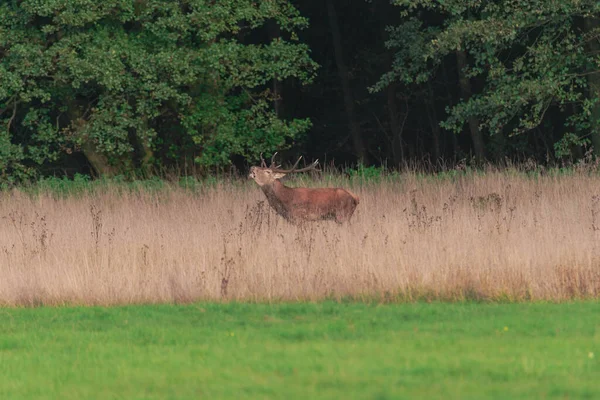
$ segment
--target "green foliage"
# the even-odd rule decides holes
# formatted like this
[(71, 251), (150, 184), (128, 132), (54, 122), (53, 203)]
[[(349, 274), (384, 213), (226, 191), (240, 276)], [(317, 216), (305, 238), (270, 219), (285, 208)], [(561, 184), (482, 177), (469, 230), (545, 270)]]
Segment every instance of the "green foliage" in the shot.
[(3, 322), (0, 326), (0, 347), (3, 372), (0, 382), (0, 397), (13, 400), (42, 398), (79, 399), (142, 398), (146, 399), (249, 398), (329, 399), (352, 398), (478, 398), (597, 398), (600, 394), (597, 378), (600, 370), (597, 318), (600, 308), (597, 302), (566, 304), (372, 304), (327, 302), (306, 304), (208, 304), (113, 307), (2, 309)]
[[(539, 0), (490, 2), (462, 0), (445, 1), (437, 0), (395, 0), (406, 20), (398, 26), (391, 28), (387, 47), (395, 51), (394, 65), (371, 90), (377, 91), (396, 81), (408, 84), (417, 84), (433, 79), (441, 63), (463, 51), (467, 53), (468, 64), (465, 74), (481, 87), (473, 96), (447, 108), (448, 118), (442, 123), (442, 127), (459, 133), (470, 118), (477, 118), (481, 128), (490, 135), (516, 135), (538, 127), (550, 113), (565, 113), (564, 131), (565, 142), (579, 146), (587, 142), (582, 137), (600, 137), (600, 120), (599, 116), (600, 86), (593, 83), (600, 71), (600, 56), (594, 46), (600, 32), (600, 23), (588, 23), (600, 19), (600, 3), (594, 0), (554, 2)], [(566, 156), (564, 144), (557, 144), (557, 156)], [(600, 145), (600, 140), (596, 140), (595, 145)]]
[[(511, 176), (523, 178), (538, 178), (542, 175), (555, 177), (584, 175), (589, 176), (600, 176), (600, 166), (590, 158), (584, 158), (574, 166), (549, 168), (536, 164), (510, 166), (502, 168), (476, 169), (466, 166), (455, 169), (444, 170), (434, 173), (408, 169), (401, 172), (381, 167), (360, 165), (355, 168), (348, 168), (342, 173), (334, 169), (329, 169), (317, 174), (299, 174), (286, 177), (286, 184), (296, 187), (343, 187), (352, 188), (367, 185), (393, 184), (404, 185), (406, 181), (415, 181), (425, 183), (449, 181), (455, 182), (461, 179), (472, 179), (476, 177), (483, 177), (490, 172), (494, 173), (499, 172)], [(229, 174), (222, 176), (212, 174), (200, 177), (194, 176), (184, 176), (174, 179), (155, 176), (144, 178), (120, 175), (91, 179), (89, 175), (75, 174), (74, 178), (60, 177), (44, 177), (20, 186), (19, 191), (30, 195), (47, 194), (58, 197), (81, 196), (93, 193), (99, 194), (104, 193), (130, 194), (135, 193), (167, 193), (181, 189), (192, 192), (201, 192), (219, 187), (255, 191), (257, 186), (245, 176), (237, 176)], [(4, 182), (0, 187), (0, 196), (10, 190), (10, 186)]]
[[(99, 2), (84, 0), (27, 0), (20, 2), (1, 2), (0, 7), (0, 127), (0, 180), (20, 180), (36, 175), (42, 166), (74, 152), (83, 152), (98, 172), (115, 173), (130, 171), (137, 166), (158, 165), (190, 155), (205, 167), (228, 166), (233, 155), (256, 157), (260, 152), (284, 148), (310, 126), (309, 120), (282, 121), (269, 107), (271, 95), (265, 84), (274, 79), (295, 78), (306, 84), (312, 79), (316, 65), (309, 57), (307, 46), (297, 42), (296, 31), (307, 27), (307, 21), (285, 0), (262, 2), (234, 0), (220, 2), (148, 0), (110, 0)], [(254, 43), (251, 36), (268, 21), (275, 21), (283, 31), (282, 37), (267, 43)]]
[[(145, 179), (141, 178), (132, 179), (123, 175), (118, 175), (110, 177), (102, 177), (98, 179), (91, 179), (89, 175), (77, 174), (71, 179), (64, 177), (44, 177), (34, 182), (30, 182), (20, 186), (19, 191), (34, 196), (41, 194), (48, 194), (58, 197), (76, 197), (90, 194), (113, 193), (123, 194), (142, 193), (166, 193), (180, 188), (194, 192), (210, 189), (214, 189), (217, 185), (226, 183), (233, 186), (241, 186), (249, 182), (234, 179), (220, 178), (210, 175), (200, 178), (190, 176), (182, 177), (175, 181), (153, 176)], [(0, 192), (9, 188), (0, 185)]]
[(366, 166), (361, 163), (355, 168), (350, 168), (346, 170), (346, 171), (352, 180), (358, 180), (366, 182), (372, 181), (376, 182), (380, 182), (388, 173), (387, 169), (383, 166)]
[(555, 143), (554, 147), (557, 157), (569, 157), (572, 153), (572, 146), (580, 147), (584, 147), (590, 145), (590, 140), (586, 138), (582, 138), (577, 135), (573, 133), (566, 133), (560, 140)]

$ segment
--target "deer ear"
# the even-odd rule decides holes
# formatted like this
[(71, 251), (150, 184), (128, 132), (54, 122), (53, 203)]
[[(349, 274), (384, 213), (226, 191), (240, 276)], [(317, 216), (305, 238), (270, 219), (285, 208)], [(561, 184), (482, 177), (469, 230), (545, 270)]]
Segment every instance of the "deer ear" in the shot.
[(271, 175), (276, 179), (280, 179), (282, 178), (287, 175), (285, 173), (275, 172)]

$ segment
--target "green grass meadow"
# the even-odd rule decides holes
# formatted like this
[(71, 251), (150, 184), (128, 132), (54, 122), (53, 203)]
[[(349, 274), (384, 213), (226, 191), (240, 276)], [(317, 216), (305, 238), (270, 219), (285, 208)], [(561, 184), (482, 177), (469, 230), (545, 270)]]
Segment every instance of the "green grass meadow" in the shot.
[(286, 304), (210, 304), (64, 308), (0, 309), (0, 399), (127, 399), (270, 398), (325, 399), (358, 398), (372, 399), (401, 398), (600, 398), (600, 302), (551, 304), (536, 303), (506, 304), (451, 303), (379, 304), (325, 302)]

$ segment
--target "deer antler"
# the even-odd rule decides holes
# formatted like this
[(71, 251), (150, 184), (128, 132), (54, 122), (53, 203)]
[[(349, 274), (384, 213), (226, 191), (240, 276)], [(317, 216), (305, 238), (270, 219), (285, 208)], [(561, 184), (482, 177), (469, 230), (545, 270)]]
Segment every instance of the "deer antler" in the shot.
[(263, 153), (261, 151), (260, 155), (261, 163), (261, 167), (263, 168), (267, 168), (266, 163), (263, 157)]
[(278, 153), (279, 152), (275, 152), (272, 157), (271, 159), (271, 163), (269, 167), (270, 169), (275, 170), (281, 167), (281, 165), (276, 165), (274, 161), (276, 156)]
[(287, 174), (292, 173), (304, 172), (312, 170), (316, 170), (316, 168), (318, 164), (318, 159), (313, 162), (308, 166), (304, 168), (300, 169), (296, 169), (297, 166), (302, 158), (302, 156), (300, 156), (296, 162), (292, 167), (291, 169), (287, 170), (283, 170), (278, 167), (274, 168), (272, 168), (273, 172), (283, 173)]

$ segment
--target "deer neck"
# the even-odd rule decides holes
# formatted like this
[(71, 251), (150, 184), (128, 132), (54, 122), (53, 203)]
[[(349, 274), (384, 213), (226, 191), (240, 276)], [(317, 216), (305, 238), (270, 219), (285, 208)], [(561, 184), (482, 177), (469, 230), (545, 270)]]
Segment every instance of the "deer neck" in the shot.
[(279, 214), (287, 218), (288, 214), (288, 203), (291, 193), (292, 189), (287, 187), (277, 179), (272, 184), (268, 185), (263, 185), (262, 188), (263, 191), (266, 196), (269, 203)]

